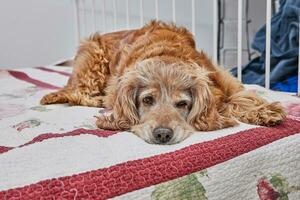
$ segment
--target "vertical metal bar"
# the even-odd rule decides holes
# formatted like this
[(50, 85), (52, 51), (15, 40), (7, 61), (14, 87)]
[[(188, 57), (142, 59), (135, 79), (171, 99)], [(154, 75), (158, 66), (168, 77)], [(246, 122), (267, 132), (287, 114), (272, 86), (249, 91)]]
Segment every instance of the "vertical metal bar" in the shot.
[(158, 14), (158, 0), (155, 0), (155, 17), (157, 21), (159, 19)]
[(83, 14), (84, 18), (83, 23), (84, 21), (84, 31), (85, 37), (88, 33), (87, 20), (86, 2), (85, 0), (81, 0), (83, 8), (82, 8), (83, 10)]
[(114, 30), (117, 30), (117, 9), (116, 0), (113, 0), (113, 7), (114, 21)]
[(75, 28), (76, 36), (77, 34), (76, 44), (79, 44), (81, 36), (80, 27), (79, 9), (79, 0), (75, 0), (74, 3), (74, 14)]
[(140, 26), (143, 26), (144, 24), (144, 19), (143, 6), (143, 0), (140, 0)]
[(126, 0), (126, 26), (128, 30), (129, 28), (130, 23), (129, 20), (129, 4), (128, 0)]
[(106, 31), (106, 9), (105, 0), (102, 0), (102, 32), (105, 33)]
[(237, 69), (238, 73), (237, 74), (238, 80), (242, 81), (242, 29), (243, 21), (242, 17), (243, 17), (242, 13), (243, 9), (243, 0), (238, 0), (238, 42), (238, 47), (237, 64)]
[(176, 0), (172, 0), (172, 19), (175, 24), (176, 22)]
[(266, 43), (265, 60), (265, 87), (266, 89), (270, 89), (270, 66), (271, 42), (271, 14), (272, 16), (271, 9), (271, 0), (267, 0), (266, 15)]
[(195, 36), (196, 21), (195, 23), (195, 0), (191, 0), (191, 4), (192, 18), (192, 32)]
[(96, 32), (96, 22), (95, 7), (95, 0), (92, 0), (92, 10), (93, 24), (93, 31)]
[(218, 22), (219, 24), (218, 19), (218, 0), (213, 0), (213, 59), (215, 63), (219, 62), (217, 61), (218, 49)]
[(300, 95), (300, 14), (299, 16), (299, 27), (298, 25), (299, 34), (298, 32), (299, 36), (298, 34), (299, 37), (298, 42), (299, 40), (298, 53), (298, 88), (297, 92), (299, 97)]

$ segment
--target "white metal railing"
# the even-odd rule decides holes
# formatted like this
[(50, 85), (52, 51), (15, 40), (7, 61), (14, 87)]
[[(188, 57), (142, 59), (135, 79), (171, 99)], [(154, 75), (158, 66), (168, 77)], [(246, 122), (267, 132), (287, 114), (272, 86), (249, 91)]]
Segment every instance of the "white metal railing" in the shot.
[(155, 4), (155, 19), (158, 20), (159, 20), (158, 11), (158, 0), (154, 0)]
[[(78, 43), (82, 36), (86, 36), (88, 34), (87, 21), (87, 9), (91, 10), (92, 18), (92, 28), (94, 32), (97, 30), (96, 3), (94, 1), (101, 2), (101, 9), (102, 27), (101, 31), (105, 33), (107, 30), (107, 20), (106, 16), (107, 12), (106, 7), (106, 0), (74, 0), (74, 19), (76, 26), (75, 30), (77, 35)], [(266, 0), (266, 33), (265, 68), (265, 88), (270, 89), (270, 68), (271, 46), (271, 14), (272, 0)], [(238, 0), (238, 20), (237, 24), (238, 28), (237, 49), (237, 76), (239, 80), (242, 80), (242, 57), (243, 15), (243, 0)], [(213, 0), (213, 48), (212, 55), (214, 62), (217, 62), (218, 46), (218, 0)], [(192, 33), (196, 36), (197, 35), (196, 28), (196, 0), (189, 0), (191, 5), (191, 29)], [(125, 9), (126, 28), (129, 29), (131, 28), (130, 16), (130, 0), (125, 0)], [(139, 0), (139, 25), (142, 26), (145, 20), (144, 0)], [(117, 24), (118, 17), (117, 4), (116, 0), (112, 0), (113, 7), (112, 12), (114, 29), (117, 30), (118, 29)], [(172, 0), (170, 7), (172, 14), (171, 20), (175, 23), (178, 19), (176, 13), (176, 0)], [(153, 0), (155, 11), (153, 18), (159, 20), (159, 5), (160, 5), (158, 0)], [(298, 90), (297, 94), (300, 95), (300, 59), (298, 59)], [(300, 42), (299, 44), (299, 56), (300, 54)], [(299, 42), (300, 40), (300, 29), (299, 30)], [(300, 15), (299, 17), (299, 23), (300, 21)], [(89, 5), (89, 8), (86, 7)], [(87, 2), (91, 2), (90, 4)]]
[(242, 80), (242, 31), (243, 13), (243, 0), (238, 0), (238, 39), (237, 44), (238, 44), (237, 65), (237, 77), (241, 82)]
[(172, 0), (172, 20), (175, 24), (176, 20), (176, 1), (174, 0)]
[(265, 87), (266, 89), (270, 89), (270, 64), (271, 46), (271, 0), (267, 0), (266, 13), (266, 39), (265, 56)]
[[(130, 26), (129, 15), (129, 0), (126, 0), (126, 26), (128, 30)], [(104, 1), (106, 0), (102, 0)]]
[(299, 41), (298, 56), (298, 88), (297, 93), (299, 97), (300, 95), (300, 14), (299, 17), (299, 24), (298, 28), (299, 26), (299, 30), (298, 37), (299, 35), (298, 41)]
[(113, 12), (114, 18), (113, 16), (114, 20), (114, 28), (116, 31), (117, 27), (117, 7), (116, 0), (113, 0)]
[(218, 0), (213, 0), (213, 58), (214, 62), (218, 63), (217, 62), (218, 50), (218, 22), (219, 24), (218, 17)]
[(143, 0), (140, 0), (140, 5), (139, 9), (140, 15), (140, 26), (142, 27), (144, 24), (144, 14), (143, 10), (144, 10), (143, 4)]
[(191, 21), (192, 25), (192, 32), (195, 36), (196, 32), (195, 30), (196, 24), (195, 19), (196, 21), (195, 17), (196, 19), (195, 15), (196, 11), (195, 12), (196, 7), (195, 4), (195, 0), (191, 0), (191, 9), (192, 13), (191, 11), (192, 15), (192, 20), (191, 18), (192, 22)]

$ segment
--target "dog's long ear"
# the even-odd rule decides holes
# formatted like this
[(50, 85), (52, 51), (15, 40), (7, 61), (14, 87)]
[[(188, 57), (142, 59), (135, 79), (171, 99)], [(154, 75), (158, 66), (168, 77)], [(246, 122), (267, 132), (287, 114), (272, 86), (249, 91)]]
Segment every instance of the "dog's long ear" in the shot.
[(193, 104), (187, 120), (189, 124), (197, 130), (204, 131), (216, 130), (219, 129), (232, 126), (236, 124), (236, 120), (222, 116), (221, 116), (217, 109), (213, 93), (210, 88), (210, 81), (208, 77), (208, 73), (203, 70), (198, 70), (194, 75), (194, 83), (191, 89), (192, 96), (193, 100)]
[(135, 72), (129, 72), (119, 78), (117, 85), (115, 96), (115, 102), (110, 102), (113, 103), (113, 117), (115, 121), (119, 123), (120, 129), (124, 130), (128, 129), (133, 125), (138, 124), (139, 120), (139, 118), (136, 103), (138, 87), (138, 81), (139, 83), (138, 77), (133, 73)]

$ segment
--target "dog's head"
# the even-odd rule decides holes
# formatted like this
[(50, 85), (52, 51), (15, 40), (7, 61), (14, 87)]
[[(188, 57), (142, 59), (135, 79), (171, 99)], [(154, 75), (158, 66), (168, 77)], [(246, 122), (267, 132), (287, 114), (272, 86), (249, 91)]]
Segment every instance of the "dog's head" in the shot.
[(211, 130), (222, 124), (222, 120), (216, 109), (213, 96), (209, 86), (210, 82), (208, 75), (208, 71), (194, 63), (190, 62), (177, 62), (168, 64), (158, 59), (148, 59), (141, 62), (137, 63), (120, 77), (114, 79), (116, 87), (115, 100), (113, 103), (113, 115), (111, 121), (121, 129), (129, 129), (148, 143), (169, 144), (177, 143), (185, 139), (195, 130)]

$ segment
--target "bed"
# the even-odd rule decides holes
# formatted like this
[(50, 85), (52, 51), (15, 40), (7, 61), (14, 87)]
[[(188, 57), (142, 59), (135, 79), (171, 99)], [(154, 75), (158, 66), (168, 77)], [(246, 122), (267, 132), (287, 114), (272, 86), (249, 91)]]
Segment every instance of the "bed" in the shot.
[(253, 85), (246, 85), (247, 89), (255, 92), (270, 101), (281, 101), (287, 110), (288, 118), (281, 125), (271, 128), (242, 124), (235, 127), (211, 132), (202, 132), (196, 133), (181, 143), (173, 145), (152, 145), (146, 143), (132, 133), (101, 130), (95, 126), (95, 116), (110, 114), (107, 110), (100, 108), (70, 106), (62, 104), (43, 106), (39, 104), (40, 98), (45, 94), (64, 86), (73, 68), (68, 67), (45, 66), (46, 67), (26, 68), (0, 71), (0, 199), (156, 199), (296, 199), (300, 199), (300, 101), (299, 97), (284, 93), (269, 91), (261, 87)]

